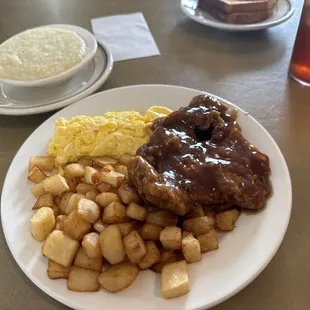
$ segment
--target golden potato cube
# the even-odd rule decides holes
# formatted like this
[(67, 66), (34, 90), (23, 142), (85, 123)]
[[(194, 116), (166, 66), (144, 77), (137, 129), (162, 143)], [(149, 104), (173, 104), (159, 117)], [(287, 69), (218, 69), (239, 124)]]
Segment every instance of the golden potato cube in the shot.
[(139, 270), (137, 266), (129, 262), (123, 262), (116, 265), (110, 267), (101, 273), (98, 279), (99, 284), (106, 290), (111, 293), (115, 293), (125, 289), (131, 285), (135, 280)]
[(96, 187), (98, 191), (102, 193), (103, 192), (108, 192), (111, 190), (112, 186), (109, 184), (103, 182), (103, 183), (98, 184)]
[(47, 156), (34, 156), (30, 158), (29, 163), (29, 171), (35, 166), (44, 171), (51, 171), (53, 170), (55, 166), (55, 162), (54, 158)]
[(115, 171), (117, 172), (125, 175), (125, 177), (128, 176), (128, 169), (125, 165), (121, 164), (115, 164), (114, 167)]
[(100, 287), (98, 282), (97, 279), (100, 274), (100, 271), (96, 271), (82, 268), (74, 266), (72, 266), (69, 273), (68, 282), (67, 284), (70, 291), (81, 292), (94, 292), (98, 291)]
[(103, 156), (99, 157), (94, 157), (92, 158), (93, 162), (93, 165), (100, 167), (103, 167), (107, 165), (112, 165), (117, 163), (117, 160), (114, 159), (110, 157), (106, 156)]
[(42, 181), (41, 183), (39, 183), (33, 186), (31, 190), (33, 195), (37, 198), (38, 198), (44, 194), (45, 192), (45, 190), (43, 186), (43, 185)]
[(96, 197), (101, 193), (97, 190), (93, 190), (95, 191), (91, 191), (87, 193), (86, 192), (85, 198), (90, 200), (95, 201)]
[(83, 247), (81, 246), (78, 250), (76, 254), (74, 262), (74, 266), (75, 266), (92, 270), (102, 271), (102, 266), (103, 260), (102, 255), (99, 257), (93, 258), (89, 258), (86, 253)]
[(163, 228), (164, 227), (154, 224), (148, 223), (144, 223), (141, 229), (141, 235), (144, 240), (159, 240), (160, 238), (160, 234)]
[(42, 183), (45, 191), (48, 192), (49, 192), (56, 196), (57, 195), (59, 195), (69, 190), (69, 186), (68, 186), (66, 181), (64, 177), (63, 177), (59, 174), (52, 176), (45, 179)]
[(218, 212), (215, 216), (215, 220), (216, 228), (223, 231), (232, 231), (234, 227), (234, 224), (238, 218), (240, 214), (240, 211), (237, 209), (232, 209), (230, 210), (219, 213)]
[(55, 226), (55, 218), (54, 213), (52, 209), (48, 207), (42, 207), (35, 213), (30, 220), (31, 232), (32, 235), (34, 239), (38, 241), (42, 241), (45, 240), (48, 235), (54, 230)]
[(77, 210), (73, 210), (67, 217), (64, 222), (64, 227), (63, 231), (77, 240), (81, 240), (85, 234), (86, 235), (91, 230), (92, 226), (89, 222), (87, 222), (80, 218), (80, 217), (77, 212)]
[(68, 204), (71, 198), (74, 194), (71, 192), (67, 192), (63, 193), (60, 197), (59, 201), (58, 206), (60, 210), (61, 214), (68, 214), (70, 213), (66, 213)]
[(187, 263), (193, 263), (201, 260), (202, 256), (201, 255), (201, 249), (199, 241), (191, 234), (188, 235), (182, 239), (182, 251), (185, 259)]
[(79, 242), (75, 240), (71, 237), (63, 232), (64, 231), (54, 230), (47, 238), (43, 246), (43, 255), (63, 266), (66, 267), (70, 266), (72, 262), (79, 247)]
[(97, 184), (99, 180), (100, 175), (98, 171), (96, 169), (92, 167), (87, 166), (83, 169), (85, 170), (84, 181), (85, 183), (90, 184)]
[(199, 241), (202, 253), (208, 252), (213, 250), (218, 249), (218, 242), (216, 237), (216, 233), (215, 229), (211, 228), (209, 232), (201, 235), (197, 236), (197, 240)]
[(127, 216), (133, 219), (141, 221), (144, 221), (147, 215), (147, 209), (133, 202), (134, 203), (130, 203), (127, 208)]
[(105, 207), (112, 203), (113, 202), (120, 202), (120, 198), (114, 193), (108, 192), (103, 192), (97, 196), (95, 200), (95, 202), (99, 204), (100, 206)]
[(162, 270), (161, 277), (161, 289), (163, 297), (167, 299), (178, 297), (188, 293), (190, 291), (189, 278), (188, 280), (187, 265), (184, 259), (183, 261), (171, 263), (164, 266)]
[(160, 240), (164, 248), (170, 250), (181, 249), (182, 237), (182, 232), (180, 228), (179, 227), (169, 226), (170, 227), (166, 227), (161, 231), (160, 236)]
[(118, 226), (114, 225), (111, 225), (107, 227), (100, 233), (100, 243), (101, 249), (103, 256), (107, 259), (109, 263), (114, 264), (120, 263), (124, 259), (125, 253), (124, 247), (123, 245), (122, 236)]
[(100, 174), (99, 182), (103, 182), (109, 184), (113, 187), (119, 187), (124, 180), (125, 176), (122, 174), (118, 173), (114, 171), (106, 171), (102, 170)]
[(54, 196), (50, 193), (44, 193), (38, 198), (35, 204), (32, 209), (32, 210), (36, 210), (41, 208), (44, 207), (53, 207), (54, 205)]
[(124, 155), (120, 156), (119, 161), (120, 163), (125, 165), (128, 166), (133, 159), (134, 157), (128, 154), (122, 154)]
[(112, 165), (108, 164), (109, 165), (105, 165), (102, 169), (102, 171), (108, 172), (113, 171), (115, 171), (114, 167)]
[(100, 219), (95, 223), (93, 224), (93, 228), (99, 233), (101, 233), (108, 225), (109, 227), (109, 225), (103, 222), (102, 219)]
[(135, 189), (130, 186), (127, 182), (123, 182), (119, 188), (118, 191), (119, 196), (120, 196), (123, 203), (128, 205), (129, 204), (133, 202), (138, 204), (142, 203), (142, 199), (141, 198)]
[(96, 189), (96, 187), (94, 185), (90, 184), (83, 183), (79, 183), (76, 187), (76, 192), (81, 194), (85, 194), (84, 195), (91, 191), (97, 190)]
[(86, 195), (79, 193), (74, 193), (70, 198), (68, 202), (64, 213), (68, 215), (69, 214), (74, 210), (77, 209), (78, 204), (81, 199), (86, 197), (84, 196)]
[(162, 249), (160, 252), (160, 258), (158, 263), (154, 264), (151, 268), (151, 270), (157, 273), (161, 273), (162, 272), (162, 268), (167, 264), (178, 261), (177, 260), (176, 254), (174, 251), (166, 250)]
[(123, 237), (128, 234), (131, 230), (135, 229), (136, 225), (136, 222), (132, 221), (133, 222), (129, 222), (116, 224), (119, 228), (122, 235), (122, 237)]
[(99, 205), (92, 201), (85, 198), (83, 198), (79, 200), (77, 208), (77, 214), (78, 214), (80, 218), (89, 223), (94, 224), (100, 217), (100, 209)]
[(67, 165), (64, 170), (64, 173), (66, 177), (72, 180), (76, 178), (80, 178), (84, 177), (85, 172), (84, 170), (84, 166), (78, 163), (73, 163), (68, 165)]
[(64, 223), (67, 216), (65, 215), (59, 215), (58, 217), (57, 215), (56, 221), (56, 225), (55, 229), (58, 230), (63, 230), (64, 226)]
[(178, 216), (170, 211), (168, 210), (163, 210), (159, 209), (157, 210), (149, 211), (146, 218), (146, 222), (148, 223), (155, 224), (161, 226), (174, 226), (176, 225), (178, 220)]
[(39, 183), (43, 181), (47, 176), (41, 169), (36, 166), (35, 166), (29, 171), (28, 176), (28, 180), (33, 182), (35, 183)]
[(92, 166), (93, 162), (91, 158), (81, 157), (83, 158), (79, 158), (77, 162), (77, 163), (82, 165), (83, 166)]
[(125, 237), (124, 235), (123, 241), (125, 249), (125, 251), (130, 261), (135, 264), (139, 263), (141, 260), (146, 254), (146, 250), (145, 245), (143, 240), (139, 234), (136, 230), (131, 230)]
[(145, 243), (146, 253), (146, 254), (138, 264), (139, 268), (142, 269), (147, 269), (149, 268), (160, 260), (160, 252), (156, 245), (153, 241), (148, 241)]
[(208, 220), (210, 224), (210, 226), (214, 228), (215, 226), (215, 215), (212, 209), (208, 207), (206, 207), (204, 211), (205, 214), (208, 218)]
[(71, 266), (65, 267), (57, 263), (50, 259), (48, 261), (48, 266), (47, 273), (49, 278), (52, 279), (66, 279), (68, 278)]
[(102, 218), (103, 222), (110, 224), (115, 224), (124, 222), (128, 219), (126, 213), (126, 208), (122, 203), (115, 201), (111, 203), (103, 209), (103, 214)]
[(69, 191), (72, 192), (76, 192), (76, 185), (75, 181), (72, 180), (66, 177), (64, 177), (66, 181), (69, 188)]
[(206, 233), (210, 230), (211, 226), (207, 216), (205, 216), (201, 217), (188, 219), (184, 221), (182, 226), (183, 230), (189, 232), (193, 233), (194, 236), (200, 235)]
[(195, 205), (191, 207), (189, 212), (186, 214), (185, 219), (187, 219), (201, 217), (205, 216), (207, 214), (205, 214), (203, 206), (199, 204), (198, 204), (196, 205)]
[(100, 245), (100, 237), (99, 233), (93, 232), (87, 234), (83, 237), (81, 245), (85, 251), (86, 255), (90, 258), (102, 258), (102, 253)]

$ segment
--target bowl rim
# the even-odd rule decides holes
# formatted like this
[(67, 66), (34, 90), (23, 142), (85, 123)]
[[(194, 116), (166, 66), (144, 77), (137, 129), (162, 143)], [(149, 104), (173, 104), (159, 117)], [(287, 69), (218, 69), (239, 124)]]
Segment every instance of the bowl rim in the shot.
[(81, 69), (88, 63), (89, 63), (94, 56), (96, 52), (97, 48), (97, 43), (96, 39), (93, 34), (89, 31), (81, 27), (75, 25), (65, 24), (52, 24), (31, 28), (30, 28), (18, 33), (4, 41), (0, 46), (6, 42), (23, 33), (27, 31), (35, 29), (48, 28), (56, 28), (66, 30), (70, 30), (76, 33), (85, 42), (86, 46), (86, 52), (82, 60), (69, 69), (56, 75), (46, 78), (34, 80), (22, 80), (4, 79), (0, 78), (0, 83), (23, 87), (33, 87), (46, 85), (50, 85), (68, 79)]

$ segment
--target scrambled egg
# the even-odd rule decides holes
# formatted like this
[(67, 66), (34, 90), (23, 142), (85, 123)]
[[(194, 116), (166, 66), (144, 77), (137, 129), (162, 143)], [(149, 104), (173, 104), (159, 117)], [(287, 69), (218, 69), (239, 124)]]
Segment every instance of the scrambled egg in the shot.
[(166, 116), (172, 112), (170, 109), (158, 106), (153, 106), (146, 111), (145, 116), (135, 111), (111, 112), (106, 113), (102, 116), (97, 116), (93, 117), (87, 116), (77, 116), (69, 120), (61, 118), (55, 122), (55, 126), (54, 133), (48, 145), (48, 155), (55, 157), (58, 165), (76, 161), (79, 157), (86, 156), (108, 156), (118, 158), (124, 154), (134, 155), (139, 147), (148, 141), (150, 131), (146, 130), (151, 121), (159, 117)]

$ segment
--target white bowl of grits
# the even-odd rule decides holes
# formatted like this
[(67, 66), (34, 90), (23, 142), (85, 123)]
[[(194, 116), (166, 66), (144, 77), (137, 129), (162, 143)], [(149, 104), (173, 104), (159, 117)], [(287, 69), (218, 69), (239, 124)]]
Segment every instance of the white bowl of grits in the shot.
[(95, 37), (87, 30), (77, 26), (69, 25), (60, 25), (54, 24), (30, 29), (20, 33), (3, 42), (0, 46), (0, 82), (14, 86), (29, 87), (47, 86), (64, 82), (86, 66), (93, 58), (97, 49), (97, 43)]

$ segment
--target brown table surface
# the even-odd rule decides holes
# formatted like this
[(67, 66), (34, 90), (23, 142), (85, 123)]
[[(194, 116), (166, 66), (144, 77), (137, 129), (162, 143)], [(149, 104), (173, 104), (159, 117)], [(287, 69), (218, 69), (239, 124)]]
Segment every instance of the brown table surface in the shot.
[[(287, 70), (297, 28), (301, 3), (297, 4), (298, 10), (289, 21), (279, 26), (265, 31), (249, 33), (230, 33), (211, 29), (195, 23), (181, 13), (178, 0), (134, 0), (130, 1), (114, 0), (0, 0), (0, 42), (25, 29), (46, 24), (59, 23), (75, 24), (90, 29), (90, 19), (110, 15), (142, 11), (147, 21), (161, 52), (160, 56), (120, 62), (115, 63), (113, 72), (102, 90), (133, 84), (151, 83), (180, 85), (208, 91), (228, 99), (251, 113), (271, 134), (283, 152), (290, 170), (293, 187), (293, 208), (290, 224), (283, 243), (272, 261), (257, 279), (239, 294), (215, 308), (219, 310), (243, 309), (264, 310), (268, 309), (295, 310), (310, 309), (310, 254), (309, 247), (310, 227), (309, 223), (310, 211), (308, 199), (310, 179), (310, 90), (302, 87), (287, 77)], [(66, 307), (49, 297), (39, 289), (27, 278), (16, 264), (7, 247), (2, 231), (0, 229), (0, 309), (66, 309)], [(33, 130), (48, 118), (52, 113), (21, 117), (0, 116), (0, 189), (2, 186), (6, 172), (14, 155), (23, 142)]]

